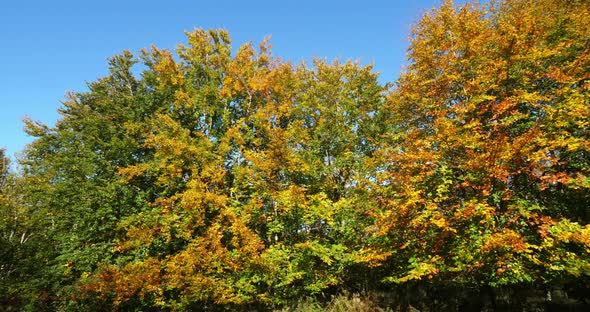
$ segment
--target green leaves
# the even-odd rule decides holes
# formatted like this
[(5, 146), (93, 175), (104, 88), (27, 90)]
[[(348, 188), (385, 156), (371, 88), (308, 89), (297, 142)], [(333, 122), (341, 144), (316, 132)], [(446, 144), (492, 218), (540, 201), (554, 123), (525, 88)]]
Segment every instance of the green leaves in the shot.
[[(585, 131), (578, 131), (579, 119), (567, 112), (573, 113), (585, 120), (589, 117), (585, 112), (587, 89), (571, 87), (566, 81), (579, 81), (584, 75), (570, 67), (571, 62), (587, 63), (587, 51), (564, 48), (586, 39), (578, 30), (562, 32), (588, 13), (588, 5), (574, 8), (548, 1), (531, 3), (516, 0), (496, 2), (488, 6), (467, 5), (456, 8), (449, 2), (425, 15), (415, 28), (409, 55), (411, 63), (400, 79), (388, 102), (393, 112), (388, 122), (399, 125), (386, 135), (395, 145), (384, 143), (382, 147), (382, 167), (388, 168), (379, 176), (377, 187), (391, 198), (378, 216), (379, 236), (387, 237), (387, 245), (394, 241), (414, 260), (427, 253), (440, 260), (438, 265), (431, 267), (421, 260), (402, 270), (390, 280), (404, 281), (420, 277), (421, 272), (436, 271), (443, 280), (479, 281), (493, 285), (516, 284), (533, 281), (541, 277), (552, 280), (545, 271), (551, 260), (534, 248), (544, 239), (547, 225), (562, 220), (580, 220), (586, 216), (578, 207), (588, 205), (586, 192), (574, 187), (587, 176), (588, 148), (582, 141), (587, 141)], [(565, 258), (584, 257), (586, 251), (562, 246)], [(419, 243), (409, 244), (395, 238), (395, 233), (410, 232), (407, 236), (420, 237)], [(557, 50), (571, 61), (555, 60)], [(571, 201), (559, 196), (560, 191), (571, 195)], [(554, 40), (563, 40), (560, 47), (549, 43)], [(557, 274), (552, 277), (559, 281), (562, 277)], [(582, 162), (573, 161), (572, 154)]]
[[(189, 310), (208, 304), (236, 306), (284, 304), (295, 298), (342, 290), (421, 285), (475, 287), (582, 281), (590, 274), (589, 181), (590, 175), (588, 53), (587, 49), (589, 6), (582, 1), (567, 5), (559, 1), (504, 0), (487, 4), (453, 5), (450, 1), (424, 15), (413, 29), (407, 69), (393, 87), (381, 85), (371, 65), (318, 59), (297, 66), (273, 57), (268, 40), (233, 50), (226, 30), (197, 30), (187, 33), (188, 41), (173, 52), (151, 47), (138, 60), (128, 51), (109, 59), (109, 75), (89, 84), (89, 92), (68, 94), (60, 111), (62, 117), (53, 128), (27, 119), (26, 132), (36, 137), (21, 160), (22, 172), (14, 175), (0, 166), (0, 237), (2, 242), (1, 288), (11, 295), (24, 291), (22, 300), (52, 294), (34, 303), (54, 310), (63, 307), (104, 307), (108, 309), (158, 309)], [(145, 66), (139, 77), (133, 75), (134, 64)]]

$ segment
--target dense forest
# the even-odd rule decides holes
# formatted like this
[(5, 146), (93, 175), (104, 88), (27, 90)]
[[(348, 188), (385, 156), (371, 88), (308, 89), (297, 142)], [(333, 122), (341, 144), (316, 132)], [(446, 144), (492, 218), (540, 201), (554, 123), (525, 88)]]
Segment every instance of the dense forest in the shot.
[(127, 51), (108, 59), (109, 75), (88, 84), (88, 91), (66, 94), (55, 127), (25, 119), (25, 132), (35, 138), (12, 167), (3, 151), (0, 172), (0, 310), (13, 311), (309, 310), (404, 311), (486, 310), (541, 311), (559, 307), (582, 310), (590, 308), (590, 3), (585, 0), (502, 0), (456, 5), (449, 1), (423, 15), (412, 28), (407, 66), (395, 82), (382, 84), (375, 70), (358, 62), (316, 59), (296, 65), (273, 55), (268, 40), (233, 49), (228, 31), (196, 29), (173, 51), (151, 47), (135, 55)]

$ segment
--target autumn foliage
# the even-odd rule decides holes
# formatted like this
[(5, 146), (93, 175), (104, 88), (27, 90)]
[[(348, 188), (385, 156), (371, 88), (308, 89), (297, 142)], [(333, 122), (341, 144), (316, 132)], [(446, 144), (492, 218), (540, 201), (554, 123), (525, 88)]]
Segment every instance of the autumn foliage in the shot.
[[(268, 40), (232, 49), (229, 34), (223, 30), (197, 30), (187, 33), (188, 43), (172, 51), (151, 47), (137, 58), (127, 51), (110, 59), (110, 75), (90, 84), (88, 92), (69, 94), (61, 109), (62, 119), (52, 128), (27, 119), (26, 132), (36, 137), (21, 160), (22, 172), (7, 180), (2, 172), (1, 231), (9, 253), (44, 264), (46, 270), (34, 269), (12, 256), (0, 269), (0, 284), (15, 300), (0, 297), (6, 304), (69, 310), (88, 308), (125, 310), (140, 307), (176, 310), (204, 309), (210, 306), (276, 308), (300, 298), (330, 293), (406, 289), (419, 286), (488, 289), (512, 287), (557, 288), (575, 284), (580, 290), (589, 288), (590, 263), (590, 6), (586, 1), (508, 0), (458, 6), (448, 1), (424, 15), (412, 29), (408, 66), (395, 83), (382, 85), (371, 65), (318, 59), (296, 65), (273, 56)], [(17, 233), (35, 233), (28, 245), (11, 238)], [(137, 61), (145, 67), (138, 78), (131, 70)], [(16, 214), (18, 222), (11, 225), (6, 213)]]

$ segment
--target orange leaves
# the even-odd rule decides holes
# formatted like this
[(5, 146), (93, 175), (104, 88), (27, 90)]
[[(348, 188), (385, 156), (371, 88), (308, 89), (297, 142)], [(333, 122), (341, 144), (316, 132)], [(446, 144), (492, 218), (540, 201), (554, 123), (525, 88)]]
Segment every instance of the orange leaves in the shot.
[(266, 40), (260, 44), (260, 50), (257, 54), (252, 44), (246, 44), (240, 47), (236, 55), (227, 65), (227, 73), (224, 78), (221, 94), (225, 96), (232, 97), (241, 94), (248, 95), (250, 103), (254, 97), (261, 97), (266, 100), (271, 100), (270, 96), (271, 92), (281, 94), (286, 90), (281, 80), (289, 76), (292, 69), (290, 65), (274, 59), (270, 53), (270, 46)]
[(113, 304), (117, 306), (135, 296), (144, 297), (158, 296), (162, 294), (160, 268), (160, 264), (158, 260), (150, 259), (152, 260), (132, 262), (121, 268), (113, 266), (103, 267), (100, 273), (94, 277), (83, 281), (80, 287), (84, 290), (98, 293), (101, 298), (108, 298), (113, 296)]
[[(148, 263), (160, 261), (162, 279), (155, 281), (174, 293), (179, 304), (209, 299), (221, 303), (244, 303), (282, 293), (287, 297), (319, 292), (347, 280), (347, 269), (368, 268), (389, 282), (404, 283), (425, 279), (495, 285), (528, 282), (544, 276), (540, 268), (559, 254), (566, 259), (553, 271), (564, 271), (570, 261), (576, 275), (586, 269), (588, 228), (571, 222), (574, 218), (587, 219), (581, 208), (587, 201), (584, 192), (589, 188), (588, 99), (587, 75), (572, 67), (588, 65), (588, 50), (578, 44), (582, 30), (562, 31), (582, 23), (577, 16), (557, 18), (552, 15), (574, 13), (543, 0), (534, 9), (525, 0), (506, 0), (482, 6), (475, 4), (456, 7), (449, 1), (427, 15), (415, 26), (409, 53), (410, 65), (391, 91), (380, 85), (370, 66), (362, 67), (358, 62), (330, 63), (320, 59), (296, 67), (274, 58), (266, 41), (256, 50), (252, 44), (243, 45), (232, 57), (227, 32), (197, 30), (188, 34), (189, 46), (178, 47), (179, 61), (175, 62), (170, 53), (153, 49), (150, 75), (159, 83), (156, 97), (166, 103), (146, 124), (143, 145), (147, 161), (118, 170), (125, 184), (144, 180), (153, 185), (149, 197), (152, 211), (122, 221), (128, 236), (116, 247), (119, 253)], [(139, 274), (129, 262), (120, 264), (117, 274)], [(128, 125), (134, 134), (141, 133), (141, 126)], [(155, 289), (139, 284), (129, 289)], [(567, 246), (572, 243), (582, 247), (578, 251)]]
[(474, 220), (479, 220), (478, 224), (482, 225), (486, 223), (491, 221), (491, 219), (496, 213), (496, 209), (486, 203), (479, 202), (475, 200), (466, 203), (461, 207), (455, 208), (455, 212), (452, 219), (458, 222), (465, 222), (470, 223)]
[[(410, 65), (388, 97), (389, 123), (395, 125), (384, 137), (383, 145), (377, 154), (382, 162), (374, 186), (389, 197), (380, 199), (383, 204), (375, 214), (379, 229), (374, 235), (393, 246), (402, 246), (405, 253), (420, 255), (425, 251), (446, 252), (443, 261), (450, 264), (450, 257), (462, 260), (451, 270), (462, 270), (472, 267), (480, 271), (493, 269), (487, 265), (473, 266), (479, 259), (462, 255), (474, 244), (481, 244), (484, 253), (504, 255), (502, 269), (506, 273), (494, 282), (506, 283), (530, 280), (529, 265), (539, 265), (538, 249), (531, 248), (542, 238), (550, 236), (548, 226), (537, 220), (557, 216), (569, 218), (577, 215), (562, 209), (576, 210), (583, 200), (578, 203), (549, 199), (558, 192), (577, 194), (583, 185), (588, 185), (587, 147), (587, 97), (584, 80), (587, 75), (573, 69), (572, 64), (587, 62), (587, 49), (574, 47), (584, 40), (578, 30), (564, 31), (578, 22), (577, 11), (550, 1), (542, 1), (533, 6), (526, 1), (506, 0), (484, 6), (467, 5), (457, 8), (449, 1), (426, 15), (414, 28), (409, 55)], [(408, 243), (408, 237), (420, 238), (420, 243)], [(586, 4), (579, 12), (589, 11)]]
[(507, 228), (502, 231), (494, 234), (489, 237), (486, 241), (482, 248), (482, 251), (489, 252), (495, 250), (500, 250), (507, 249), (513, 252), (522, 252), (527, 250), (525, 242), (522, 236), (516, 232)]

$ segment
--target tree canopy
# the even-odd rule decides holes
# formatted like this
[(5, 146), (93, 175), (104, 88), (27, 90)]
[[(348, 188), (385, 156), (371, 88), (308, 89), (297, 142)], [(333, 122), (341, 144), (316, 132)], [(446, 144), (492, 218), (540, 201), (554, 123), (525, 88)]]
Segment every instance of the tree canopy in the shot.
[[(500, 288), (539, 285), (548, 289), (576, 284), (576, 289), (589, 289), (590, 265), (590, 5), (586, 1), (506, 0), (458, 6), (449, 1), (425, 14), (413, 27), (408, 55), (409, 65), (397, 81), (383, 85), (372, 66), (350, 61), (316, 59), (296, 65), (273, 56), (269, 40), (233, 49), (228, 31), (197, 29), (187, 33), (187, 43), (172, 51), (151, 47), (136, 56), (126, 51), (109, 59), (109, 75), (89, 84), (88, 91), (68, 94), (60, 110), (61, 118), (54, 127), (25, 119), (26, 132), (35, 138), (19, 161), (21, 170), (11, 173), (3, 160), (0, 175), (0, 305), (28, 310), (143, 309), (185, 310), (221, 307), (274, 309), (299, 298), (343, 291), (377, 291), (417, 287)], [(134, 75), (135, 64), (141, 63), (141, 74)]]

